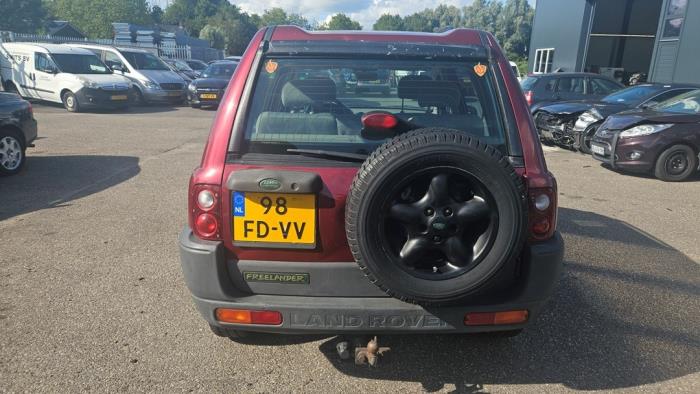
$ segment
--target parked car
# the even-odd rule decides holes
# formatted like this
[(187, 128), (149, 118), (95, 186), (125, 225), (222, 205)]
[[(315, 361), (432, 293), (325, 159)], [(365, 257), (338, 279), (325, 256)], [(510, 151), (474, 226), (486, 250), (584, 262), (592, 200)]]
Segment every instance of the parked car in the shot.
[(0, 176), (12, 175), (21, 171), (26, 160), (26, 148), (32, 146), (32, 142), (37, 138), (37, 123), (33, 115), (32, 105), (15, 93), (10, 93), (0, 92)]
[(170, 68), (172, 70), (179, 74), (183, 79), (189, 83), (193, 80), (199, 76), (185, 61), (176, 59), (162, 59)]
[(663, 102), (651, 108), (626, 111), (609, 117), (597, 130), (592, 140), (591, 147), (593, 157), (607, 164), (612, 168), (630, 172), (653, 173), (656, 177), (665, 181), (683, 181), (694, 175), (698, 169), (698, 154), (700, 150), (700, 90), (694, 90)]
[(545, 142), (554, 143), (572, 149), (577, 149), (586, 154), (590, 154), (590, 141), (597, 128), (608, 116), (628, 109), (650, 107), (658, 103), (698, 88), (698, 86), (686, 84), (641, 84), (617, 91), (599, 100), (593, 100), (562, 102), (541, 107), (532, 115), (541, 138)]
[(188, 100), (193, 108), (199, 108), (205, 106), (218, 106), (228, 84), (238, 64), (239, 63), (223, 60), (212, 63), (202, 72), (201, 77), (191, 82), (188, 88)]
[(238, 62), (240, 62), (242, 58), (242, 56), (227, 56), (223, 59), (226, 60)]
[(173, 71), (157, 56), (146, 50), (135, 48), (126, 48), (103, 45), (85, 44), (67, 44), (76, 47), (84, 48), (93, 52), (98, 56), (115, 72), (128, 78), (133, 82), (135, 98), (139, 103), (149, 103), (153, 102), (175, 104), (183, 102), (186, 96), (186, 84), (183, 78)]
[(5, 90), (17, 93), (23, 97), (36, 99), (63, 104), (68, 111), (77, 112), (88, 107), (125, 108), (130, 105), (131, 85), (129, 80), (120, 75), (116, 75), (96, 56), (88, 50), (55, 44), (13, 43), (4, 43), (3, 46), (8, 57), (0, 55), (1, 74)]
[(577, 73), (559, 72), (561, 73), (537, 74), (529, 75), (521, 81), (521, 86), (528, 104), (532, 113), (542, 106), (561, 101), (593, 99), (601, 98), (624, 87), (621, 83), (611, 78), (599, 74), (585, 73)]
[(184, 61), (195, 71), (196, 78), (200, 76), (198, 75), (209, 65), (205, 62), (197, 59), (189, 59)]
[[(308, 32), (292, 25), (262, 28), (253, 38), (224, 98), (225, 111), (218, 111), (199, 167), (192, 173), (188, 194), (188, 225), (178, 238), (184, 277), (199, 311), (217, 335), (237, 339), (255, 332), (278, 333), (448, 333), (501, 332), (514, 335), (536, 316), (556, 283), (562, 266), (563, 242), (556, 230), (557, 192), (554, 176), (548, 171), (517, 80), (508, 70), (509, 64), (491, 33), (461, 28), (444, 33)], [(339, 97), (331, 77), (312, 77), (334, 69), (387, 71), (402, 78), (393, 97), (379, 98), (369, 93)]]

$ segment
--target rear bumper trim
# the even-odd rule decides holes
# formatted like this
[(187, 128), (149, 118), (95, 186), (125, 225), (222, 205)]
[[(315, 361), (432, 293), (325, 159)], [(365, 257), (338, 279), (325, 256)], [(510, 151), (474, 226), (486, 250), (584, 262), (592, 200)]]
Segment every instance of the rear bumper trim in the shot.
[[(463, 326), (464, 313), (484, 311), (488, 312), (527, 309), (533, 318), (556, 286), (562, 268), (563, 240), (557, 232), (551, 240), (529, 246), (523, 262), (521, 278), (514, 289), (500, 297), (476, 297), (462, 305), (433, 307), (411, 304), (387, 296), (372, 284), (352, 262), (336, 263), (226, 261), (223, 243), (199, 240), (187, 227), (180, 235), (180, 251), (182, 267), (186, 283), (201, 314), (209, 324), (246, 330), (285, 333), (315, 332), (319, 333), (350, 332), (473, 332), (515, 329), (524, 325), (502, 326)], [(234, 325), (216, 322), (215, 308), (226, 308), (280, 311), (284, 322), (279, 326)], [(266, 271), (273, 269), (277, 272), (297, 272), (311, 269), (311, 283), (318, 282), (319, 288), (300, 284), (260, 283), (244, 282), (240, 274), (244, 270)]]

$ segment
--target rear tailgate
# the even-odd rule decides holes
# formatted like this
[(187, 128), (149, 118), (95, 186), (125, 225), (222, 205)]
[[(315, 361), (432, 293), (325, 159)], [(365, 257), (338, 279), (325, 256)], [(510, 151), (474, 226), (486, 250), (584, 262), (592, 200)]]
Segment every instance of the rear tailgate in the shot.
[[(292, 261), (305, 262), (349, 262), (353, 261), (345, 236), (344, 221), (345, 201), (357, 167), (334, 167), (264, 166), (241, 164), (227, 164), (224, 171), (222, 197), (222, 216), (224, 227), (222, 234), (226, 248), (236, 260)], [(301, 184), (317, 174), (320, 181), (316, 192), (310, 192)], [(250, 178), (251, 172), (255, 178), (255, 182), (240, 182), (241, 178)], [(313, 216), (313, 204), (317, 212)], [(281, 184), (276, 188), (275, 180)], [(314, 230), (310, 235), (309, 228)], [(234, 204), (239, 208), (234, 210)]]

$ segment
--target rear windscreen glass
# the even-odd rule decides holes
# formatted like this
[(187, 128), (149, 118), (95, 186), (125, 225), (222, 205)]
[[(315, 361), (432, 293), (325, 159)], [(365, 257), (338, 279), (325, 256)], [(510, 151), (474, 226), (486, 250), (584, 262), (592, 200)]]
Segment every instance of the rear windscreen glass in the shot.
[(505, 134), (491, 69), (486, 61), (395, 60), (269, 58), (264, 61), (256, 82), (245, 128), (244, 152), (283, 154), (289, 149), (321, 149), (363, 154), (370, 152), (386, 140), (366, 140), (361, 135), (361, 115), (373, 111), (384, 111), (422, 127), (440, 127), (461, 130), (468, 134), (473, 135), (505, 152)]

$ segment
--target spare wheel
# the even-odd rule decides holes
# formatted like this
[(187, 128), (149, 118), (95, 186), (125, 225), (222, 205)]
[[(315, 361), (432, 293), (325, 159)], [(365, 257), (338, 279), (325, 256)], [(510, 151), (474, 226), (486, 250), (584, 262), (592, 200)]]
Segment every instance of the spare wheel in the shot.
[(527, 204), (524, 184), (507, 159), (500, 151), (461, 131), (438, 128), (423, 128), (395, 137), (382, 145), (367, 158), (356, 175), (348, 196), (345, 215), (347, 239), (355, 259), (370, 280), (390, 295), (405, 301), (426, 304), (438, 304), (459, 301), (513, 279), (516, 263), (526, 238), (527, 220)]

